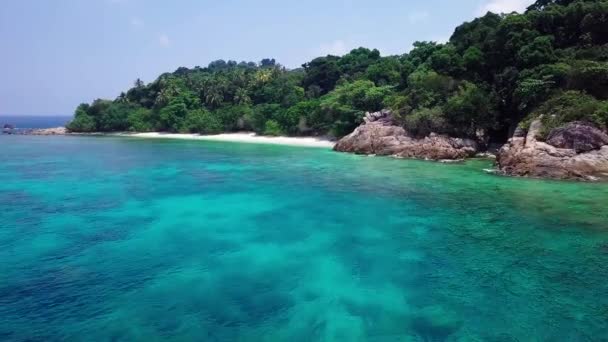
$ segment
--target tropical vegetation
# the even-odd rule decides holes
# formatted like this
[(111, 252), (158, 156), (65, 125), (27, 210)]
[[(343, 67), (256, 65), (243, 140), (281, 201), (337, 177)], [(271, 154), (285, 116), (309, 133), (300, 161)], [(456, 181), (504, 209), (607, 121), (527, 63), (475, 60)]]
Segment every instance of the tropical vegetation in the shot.
[(171, 73), (165, 73), (149, 84), (137, 79), (133, 87), (112, 100), (99, 99), (79, 106), (68, 128), (76, 132), (144, 131), (188, 132), (208, 134), (222, 132), (249, 130), (268, 135), (330, 135), (338, 137), (349, 133), (361, 122), (365, 112), (389, 108), (409, 131), (420, 136), (434, 132), (481, 139), (491, 142), (504, 142), (520, 123), (542, 115), (545, 121), (553, 127), (575, 120), (588, 121), (605, 130), (608, 126), (608, 0), (538, 0), (524, 13), (497, 14), (489, 13), (457, 27), (447, 43), (416, 42), (412, 50), (401, 55), (383, 56), (376, 49), (358, 48), (343, 56), (327, 56), (316, 58), (297, 69), (289, 70), (272, 59), (265, 59), (258, 63), (217, 60), (204, 67), (180, 68)]

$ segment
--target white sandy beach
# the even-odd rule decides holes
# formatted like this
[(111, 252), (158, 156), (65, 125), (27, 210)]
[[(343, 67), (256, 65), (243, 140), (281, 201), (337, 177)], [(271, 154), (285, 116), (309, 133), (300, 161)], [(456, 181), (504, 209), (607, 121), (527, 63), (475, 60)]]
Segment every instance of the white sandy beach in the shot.
[(260, 136), (254, 133), (228, 133), (213, 135), (185, 134), (172, 133), (148, 132), (144, 133), (118, 133), (113, 135), (127, 136), (141, 138), (179, 139), (194, 140), (221, 141), (264, 144), (286, 145), (295, 146), (326, 148), (333, 148), (336, 142), (325, 139), (312, 137), (286, 137), (282, 136), (276, 137), (264, 136)]

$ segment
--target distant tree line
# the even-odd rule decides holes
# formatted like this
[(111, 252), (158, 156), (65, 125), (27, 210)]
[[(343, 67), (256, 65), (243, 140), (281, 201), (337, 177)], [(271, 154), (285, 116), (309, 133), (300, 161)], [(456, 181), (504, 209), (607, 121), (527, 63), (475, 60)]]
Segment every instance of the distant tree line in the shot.
[(148, 85), (138, 79), (133, 87), (113, 100), (98, 100), (78, 106), (68, 129), (78, 132), (151, 131), (210, 133), (249, 130), (268, 135), (331, 135), (339, 137), (349, 133), (360, 123), (365, 112), (389, 108), (395, 112), (398, 120), (412, 133), (421, 136), (434, 132), (457, 136), (482, 138), (497, 142), (505, 141), (518, 124), (541, 115), (551, 128), (575, 120), (586, 120), (605, 130), (608, 126), (608, 1), (578, 0), (538, 0), (523, 14), (487, 14), (456, 28), (448, 43), (417, 42), (408, 54), (382, 57), (377, 49), (358, 48), (341, 57), (331, 55), (314, 59), (298, 69), (288, 70), (273, 59), (264, 59), (259, 63), (216, 60), (205, 67), (183, 68), (164, 74)]

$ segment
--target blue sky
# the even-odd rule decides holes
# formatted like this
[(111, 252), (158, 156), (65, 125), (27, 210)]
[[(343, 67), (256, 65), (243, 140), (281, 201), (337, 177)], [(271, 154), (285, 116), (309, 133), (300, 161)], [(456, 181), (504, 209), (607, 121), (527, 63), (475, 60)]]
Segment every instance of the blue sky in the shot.
[(415, 40), (447, 41), (456, 26), (490, 10), (497, 12), (521, 11), (533, 0), (316, 0), (297, 1), (279, 0), (172, 0), (4, 0), (0, 6), (0, 115), (70, 115), (78, 104), (98, 98), (114, 98), (123, 90), (129, 88), (137, 77), (149, 82), (163, 72), (175, 70), (179, 66), (204, 66), (216, 59), (257, 61), (270, 56), (288, 67), (297, 67), (316, 56), (330, 54), (343, 54), (356, 47), (362, 46), (379, 49), (385, 55), (407, 52)]

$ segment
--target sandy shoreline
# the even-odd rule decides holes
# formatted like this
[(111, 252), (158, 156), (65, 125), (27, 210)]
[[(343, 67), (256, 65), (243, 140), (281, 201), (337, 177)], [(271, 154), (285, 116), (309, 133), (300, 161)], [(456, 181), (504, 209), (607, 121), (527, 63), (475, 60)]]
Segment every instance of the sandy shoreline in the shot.
[(113, 133), (107, 134), (113, 136), (120, 136), (140, 138), (167, 139), (201, 140), (210, 141), (219, 141), (262, 144), (267, 144), (312, 147), (325, 148), (333, 148), (336, 142), (325, 139), (312, 137), (288, 137), (280, 136), (276, 137), (266, 136), (260, 136), (254, 133), (227, 133), (212, 135), (186, 134), (175, 133), (146, 132), (144, 133)]
[(56, 128), (34, 129), (17, 134), (30, 135), (71, 135), (94, 136), (114, 136), (139, 138), (164, 139), (200, 140), (263, 144), (283, 145), (325, 148), (333, 148), (336, 142), (325, 138), (311, 137), (261, 136), (251, 132), (224, 133), (213, 135), (187, 134), (181, 133), (147, 132), (127, 132), (105, 133), (98, 132), (88, 133), (68, 133), (65, 127), (54, 127)]

